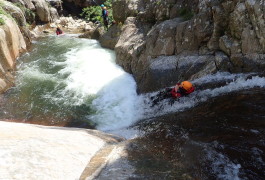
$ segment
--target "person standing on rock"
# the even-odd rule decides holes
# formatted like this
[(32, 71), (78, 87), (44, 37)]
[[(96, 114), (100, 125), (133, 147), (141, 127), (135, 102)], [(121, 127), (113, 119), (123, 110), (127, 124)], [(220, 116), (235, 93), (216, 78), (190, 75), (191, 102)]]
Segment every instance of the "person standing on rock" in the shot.
[(102, 15), (105, 27), (108, 29), (108, 25), (109, 23), (108, 20), (109, 22), (108, 16), (108, 12), (106, 7), (102, 4), (101, 7), (102, 11)]

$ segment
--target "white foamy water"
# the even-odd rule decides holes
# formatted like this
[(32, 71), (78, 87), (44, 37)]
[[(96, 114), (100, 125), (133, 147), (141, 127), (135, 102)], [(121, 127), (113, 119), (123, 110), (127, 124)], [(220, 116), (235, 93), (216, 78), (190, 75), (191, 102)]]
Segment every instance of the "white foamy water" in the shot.
[(238, 180), (242, 179), (239, 176), (239, 171), (241, 167), (241, 165), (240, 164), (236, 164), (230, 161), (230, 160), (226, 155), (219, 153), (212, 149), (208, 148), (207, 149), (205, 153), (206, 153), (206, 160), (211, 162), (211, 170), (216, 176), (218, 180)]
[[(77, 105), (85, 103), (89, 97), (93, 97), (92, 106), (95, 113), (86, 117), (96, 123), (98, 129), (103, 130), (111, 130), (129, 126), (137, 120), (136, 105), (137, 101), (136, 84), (132, 76), (122, 70), (122, 68), (115, 64), (115, 55), (113, 51), (108, 50), (101, 48), (97, 41), (91, 40), (85, 40), (83, 46), (73, 49), (65, 54), (66, 61), (57, 63), (65, 67), (59, 71), (59, 75), (68, 75), (67, 79), (64, 80), (66, 87), (59, 92), (62, 102), (66, 98), (71, 100), (67, 102), (73, 103)], [(60, 99), (56, 98), (57, 102)]]
[(127, 126), (136, 120), (137, 116), (135, 110), (137, 96), (136, 91), (136, 84), (132, 76), (125, 72), (118, 66), (115, 63), (115, 56), (113, 52), (108, 50), (102, 49), (95, 40), (93, 46), (80, 48), (77, 50), (75, 49), (66, 54), (67, 59), (65, 62), (65, 68), (59, 72), (62, 74), (70, 74), (66, 80), (67, 87), (61, 92), (64, 98), (68, 92), (75, 92), (75, 98), (80, 100), (82, 102), (88, 96), (93, 95), (97, 97), (92, 101), (92, 107), (95, 109), (96, 113), (88, 117), (97, 124), (97, 128), (101, 130), (106, 130), (119, 128)]
[(57, 117), (64, 117), (69, 120), (74, 117), (76, 121), (82, 121), (93, 122), (96, 126), (96, 128), (104, 131), (124, 128), (129, 126), (138, 119), (138, 113), (136, 109), (138, 102), (138, 97), (136, 91), (136, 84), (132, 76), (124, 71), (122, 68), (115, 63), (116, 57), (114, 51), (102, 48), (96, 40), (80, 39), (73, 36), (66, 35), (59, 37), (49, 37), (35, 44), (32, 52), (24, 55), (24, 58), (19, 67), (17, 86), (17, 94), (19, 103), (22, 100), (29, 104), (34, 104), (33, 109), (26, 109), (32, 117), (37, 116), (44, 116), (53, 114)]
[(260, 88), (265, 88), (265, 77), (254, 76), (247, 78), (252, 74), (240, 74), (220, 73), (216, 73), (218, 74), (209, 75), (193, 81), (191, 82), (196, 86), (197, 85), (204, 86), (202, 85), (210, 82), (227, 81), (225, 85), (211, 89), (206, 89), (202, 90), (198, 89), (193, 93), (186, 97), (181, 98), (172, 105), (172, 106), (168, 104), (168, 100), (162, 100), (158, 105), (151, 108), (150, 106), (152, 103), (150, 97), (155, 95), (157, 93), (151, 93), (145, 94), (141, 96), (141, 103), (143, 108), (142, 115), (141, 119), (145, 119), (162, 115), (174, 112), (179, 112), (189, 108), (192, 108), (200, 103), (205, 102), (210, 99), (218, 96), (245, 89), (249, 89), (257, 87)]

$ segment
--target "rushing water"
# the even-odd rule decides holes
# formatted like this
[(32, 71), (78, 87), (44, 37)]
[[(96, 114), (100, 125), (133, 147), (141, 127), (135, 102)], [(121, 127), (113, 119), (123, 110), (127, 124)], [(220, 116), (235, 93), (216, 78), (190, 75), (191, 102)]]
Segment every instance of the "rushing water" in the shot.
[(19, 121), (49, 125), (59, 125), (89, 127), (94, 126), (101, 130), (113, 129), (130, 125), (136, 118), (134, 110), (136, 96), (136, 85), (131, 75), (124, 72), (120, 67), (115, 64), (115, 55), (113, 51), (101, 48), (98, 42), (94, 40), (80, 39), (73, 36), (50, 36), (39, 40), (34, 44), (31, 52), (25, 55), (18, 60), (18, 67), (16, 87), (12, 88), (4, 97), (5, 105), (0, 113), (1, 119), (14, 119)]
[[(18, 66), (16, 86), (9, 90), (0, 100), (0, 119), (49, 125), (84, 127), (90, 127), (119, 134), (127, 138), (139, 136), (142, 146), (134, 151), (145, 156), (140, 156), (140, 162), (147, 157), (153, 157), (151, 164), (152, 169), (145, 178), (156, 177), (164, 178), (175, 177), (174, 171), (171, 175), (165, 167), (169, 167), (173, 171), (185, 167), (192, 176), (201, 179), (264, 179), (265, 159), (264, 155), (265, 147), (265, 97), (264, 93), (265, 85), (265, 78), (257, 73), (241, 74), (218, 73), (200, 78), (193, 81), (196, 87), (196, 91), (187, 97), (183, 97), (171, 105), (165, 99), (156, 106), (152, 107), (150, 97), (154, 96), (157, 92), (140, 95), (136, 94), (136, 84), (132, 76), (125, 72), (115, 64), (115, 55), (113, 51), (101, 48), (97, 41), (93, 40), (83, 39), (68, 35), (69, 36), (53, 36), (42, 38), (34, 43), (31, 51), (18, 59)], [(153, 173), (164, 170), (163, 175)], [(176, 166), (180, 160), (181, 167)], [(146, 156), (149, 151), (151, 155)], [(144, 171), (148, 172), (146, 166)]]
[[(136, 165), (145, 171), (157, 172), (159, 173), (151, 173), (155, 178), (162, 179), (183, 179), (183, 174), (187, 174), (196, 179), (210, 179), (229, 180), (250, 179), (261, 180), (265, 178), (265, 103), (265, 78), (254, 73), (248, 74), (240, 74), (218, 73), (192, 81), (197, 85), (197, 91), (189, 96), (181, 99), (172, 106), (168, 104), (166, 100), (160, 103), (157, 107), (145, 110), (147, 120), (139, 122), (137, 126), (144, 135), (139, 142), (140, 146), (132, 151), (137, 151), (137, 154), (146, 154), (138, 159)], [(141, 167), (141, 165), (151, 160), (152, 163), (148, 165), (150, 169)]]

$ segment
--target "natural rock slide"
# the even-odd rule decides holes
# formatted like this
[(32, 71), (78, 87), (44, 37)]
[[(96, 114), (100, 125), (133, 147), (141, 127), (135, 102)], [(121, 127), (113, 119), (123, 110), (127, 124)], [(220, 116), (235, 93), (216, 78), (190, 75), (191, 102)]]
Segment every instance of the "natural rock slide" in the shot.
[[(172, 107), (160, 105), (166, 111), (159, 115), (160, 109), (149, 109), (152, 114), (148, 119), (142, 119), (130, 128), (138, 128), (144, 133), (143, 137), (127, 140), (100, 131), (75, 128), (51, 127), (30, 124), (12, 123), (5, 119), (0, 120), (0, 179), (65, 180), (82, 179), (128, 179), (132, 178), (149, 179), (264, 179), (264, 133), (264, 105), (265, 31), (264, 10), (265, 4), (263, 0), (196, 0), (192, 1), (178, 0), (112, 0), (113, 17), (116, 22), (106, 31), (94, 23), (74, 19), (68, 15), (78, 16), (84, 7), (104, 3), (104, 0), (20, 0), (22, 10), (15, 4), (18, 0), (0, 0), (0, 93), (5, 92), (14, 85), (17, 62), (17, 58), (30, 49), (34, 39), (46, 33), (53, 33), (57, 25), (62, 25), (65, 32), (85, 32), (79, 37), (99, 40), (102, 47), (114, 50), (116, 55), (116, 62), (135, 79), (140, 96), (174, 85), (176, 81), (189, 80), (198, 85), (195, 94), (186, 100), (192, 103), (187, 110), (175, 110), (184, 106), (186, 102), (176, 103)], [(230, 74), (220, 77), (222, 79), (234, 74), (239, 77), (222, 82), (211, 82), (208, 89), (207, 84), (199, 83), (198, 79), (214, 74)], [(35, 13), (35, 17), (25, 15), (25, 8)], [(28, 24), (39, 23), (30, 30)], [(0, 106), (4, 105), (0, 95)], [(140, 108), (144, 109), (146, 104), (141, 104)], [(244, 75), (250, 76), (244, 79)]]
[(111, 156), (117, 152), (117, 143), (123, 140), (122, 138), (95, 130), (73, 128), (55, 127), (51, 127), (28, 124), (15, 123), (0, 121), (0, 168), (0, 174), (3, 179), (53, 179), (67, 179), (71, 180), (76, 179), (94, 179), (100, 172), (108, 162)]

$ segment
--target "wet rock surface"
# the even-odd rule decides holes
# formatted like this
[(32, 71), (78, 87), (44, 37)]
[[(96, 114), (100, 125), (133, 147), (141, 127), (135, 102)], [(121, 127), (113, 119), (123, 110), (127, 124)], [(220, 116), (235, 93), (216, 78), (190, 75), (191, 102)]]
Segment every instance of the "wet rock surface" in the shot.
[(264, 104), (264, 99), (265, 95), (262, 89), (249, 89), (251, 90), (242, 91), (221, 96), (213, 99), (206, 103), (202, 103), (190, 110), (154, 118), (138, 123), (137, 127), (144, 133), (143, 137), (134, 140), (128, 153), (136, 169), (135, 173), (147, 179), (153, 179), (157, 177), (160, 179), (234, 179), (238, 178), (247, 179), (263, 179), (265, 175), (263, 170), (265, 166), (264, 157), (265, 146), (264, 141), (265, 137)]

